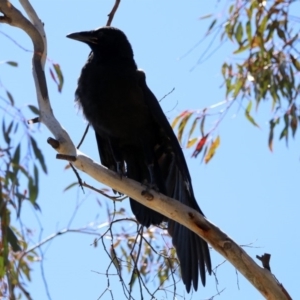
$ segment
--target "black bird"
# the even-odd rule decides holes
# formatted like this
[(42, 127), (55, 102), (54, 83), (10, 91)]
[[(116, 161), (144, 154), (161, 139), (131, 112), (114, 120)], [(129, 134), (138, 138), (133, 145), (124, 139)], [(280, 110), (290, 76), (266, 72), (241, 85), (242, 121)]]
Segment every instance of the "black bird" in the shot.
[[(137, 69), (132, 48), (124, 33), (119, 29), (111, 27), (103, 27), (95, 30), (70, 34), (66, 37), (86, 43), (92, 50), (78, 80), (78, 85), (75, 95), (83, 110), (85, 116), (94, 129), (101, 161), (103, 165), (123, 175), (156, 189), (160, 192), (179, 201), (203, 214), (195, 199), (188, 169), (181, 147), (155, 96), (147, 86), (144, 72)], [(145, 226), (157, 225), (164, 221), (168, 221), (168, 231), (171, 236), (180, 262), (182, 278), (188, 292), (190, 292), (192, 284), (196, 291), (198, 287), (199, 270), (203, 286), (205, 283), (205, 267), (211, 275), (211, 264), (210, 255), (207, 243), (190, 230), (176, 222), (165, 217), (159, 213), (146, 207), (130, 198), (131, 208), (139, 223)]]

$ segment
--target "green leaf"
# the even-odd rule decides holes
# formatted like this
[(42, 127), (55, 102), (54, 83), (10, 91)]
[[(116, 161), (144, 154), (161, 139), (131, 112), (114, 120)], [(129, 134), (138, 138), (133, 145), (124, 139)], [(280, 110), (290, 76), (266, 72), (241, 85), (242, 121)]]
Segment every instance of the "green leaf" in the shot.
[(265, 31), (267, 22), (269, 20), (269, 16), (270, 15), (266, 14), (260, 24), (258, 28), (259, 31), (262, 35)]
[(232, 86), (234, 87), (233, 98), (236, 98), (238, 95), (240, 91), (243, 86), (245, 81), (244, 78), (240, 77), (242, 78), (239, 78), (235, 84)]
[(32, 105), (28, 105), (28, 107), (34, 114), (39, 115), (40, 115), (40, 111), (39, 110), (36, 106)]
[[(59, 64), (53, 64), (53, 69), (54, 67), (55, 74), (53, 72), (51, 68), (50, 69), (50, 74), (53, 80), (57, 85), (59, 93), (60, 92), (61, 92), (63, 86), (64, 80), (63, 75), (60, 68)], [(56, 74), (56, 76), (54, 75)]]
[(131, 272), (132, 264), (131, 266), (130, 256), (129, 256), (124, 248), (123, 246), (122, 248), (122, 244), (120, 247), (122, 255), (123, 255), (122, 260), (124, 256), (125, 258), (125, 259), (127, 263), (128, 264), (124, 264), (127, 265), (127, 270), (129, 274)]
[(252, 106), (252, 101), (249, 101), (248, 105), (245, 111), (245, 115), (248, 120), (255, 126), (259, 128), (260, 128), (258, 124), (256, 123), (254, 119), (250, 114), (250, 113)]
[(38, 188), (39, 178), (38, 169), (35, 164), (34, 167), (34, 177), (29, 177), (28, 183), (29, 199), (32, 204), (33, 204), (36, 209), (39, 209), (39, 206), (35, 206), (36, 201), (38, 194)]
[(296, 115), (293, 115), (291, 121), (290, 126), (292, 130), (292, 134), (294, 138), (295, 136), (295, 135), (297, 128), (298, 124), (298, 120)]
[(232, 78), (230, 77), (225, 80), (226, 86), (226, 97), (228, 96), (231, 91), (233, 86), (231, 82)]
[(256, 8), (255, 2), (257, 1), (252, 1), (251, 5), (250, 6), (248, 10), (246, 7), (246, 12), (249, 20), (253, 19), (252, 18), (253, 13), (253, 9)]
[(283, 117), (285, 124), (285, 125), (281, 133), (279, 138), (280, 140), (284, 137), (285, 137), (286, 143), (287, 145), (288, 143), (288, 135), (289, 121), (289, 117), (288, 113), (285, 113), (284, 118)]
[(6, 91), (6, 93), (10, 101), (12, 106), (14, 106), (14, 100), (12, 94), (8, 91)]
[(250, 112), (252, 108), (252, 101), (249, 101), (248, 106), (247, 104), (246, 112), (249, 113), (250, 113)]
[(23, 273), (26, 277), (28, 281), (31, 281), (30, 273), (30, 269), (27, 263), (23, 260), (22, 260), (19, 265), (19, 267), (22, 271)]
[(39, 205), (38, 205), (36, 201), (35, 203), (34, 201), (33, 206), (36, 210), (41, 211), (41, 209)]
[(14, 154), (12, 160), (13, 168), (15, 174), (19, 169), (18, 165), (19, 167), (20, 155), (20, 144), (17, 145), (19, 146), (17, 146)]
[(249, 21), (247, 21), (246, 26), (246, 31), (249, 44), (251, 44), (252, 40), (252, 33), (251, 22)]
[(238, 43), (241, 44), (243, 36), (243, 28), (241, 22), (239, 22), (239, 23), (236, 30), (235, 35), (235, 37)]
[(300, 71), (300, 62), (297, 60), (295, 58), (291, 53), (290, 55), (292, 62), (292, 63), (297, 70), (298, 71)]
[(0, 256), (0, 278), (3, 278), (5, 276), (6, 272), (6, 267), (4, 263), (4, 257), (2, 256)]
[[(200, 125), (200, 131), (203, 137), (205, 135), (204, 132), (205, 117), (205, 115), (203, 115)], [(206, 110), (205, 108), (203, 111), (203, 114), (205, 114)]]
[(6, 269), (8, 261), (9, 250), (8, 245), (7, 234), (7, 230), (9, 226), (10, 222), (10, 212), (4, 205), (1, 210), (1, 253), (0, 257), (4, 258), (3, 259), (3, 264), (1, 261), (2, 266), (1, 267), (0, 273), (1, 272)]
[(78, 186), (78, 182), (76, 182), (78, 181), (74, 182), (67, 186), (63, 191), (64, 192), (65, 192), (75, 186)]
[(217, 21), (217, 19), (214, 19), (210, 25), (208, 29), (206, 34), (210, 34), (209, 33), (215, 25)]
[(111, 260), (118, 272), (122, 271), (121, 270), (121, 266), (120, 264), (117, 256), (113, 246), (111, 246), (110, 250)]
[(28, 183), (29, 199), (31, 203), (35, 203), (35, 202), (37, 198), (38, 193), (36, 184), (35, 183), (33, 178), (31, 177), (30, 176)]
[(54, 69), (56, 73), (58, 80), (58, 91), (61, 92), (62, 90), (63, 85), (64, 81), (64, 78), (59, 64), (53, 64)]
[(5, 63), (11, 66), (16, 67), (18, 66), (18, 63), (13, 61), (6, 61)]
[(276, 28), (278, 36), (285, 42), (286, 42), (285, 32), (280, 28), (278, 27)]
[(273, 152), (273, 146), (274, 130), (275, 127), (278, 123), (279, 119), (271, 119), (270, 122), (270, 129), (269, 134), (268, 145), (271, 152)]
[(225, 77), (226, 71), (228, 68), (227, 62), (226, 64), (225, 62), (222, 66), (221, 70), (223, 77)]
[(252, 116), (246, 113), (245, 115), (248, 120), (255, 126), (259, 128), (260, 128), (258, 124), (257, 124)]
[[(224, 31), (227, 35), (230, 40), (232, 41), (233, 29), (233, 27), (231, 23), (230, 22), (226, 22), (223, 26), (225, 26), (225, 31)], [(223, 40), (223, 36), (222, 39), (220, 40)]]
[(44, 171), (45, 174), (47, 174), (47, 168), (45, 162), (44, 157), (40, 149), (39, 149), (35, 140), (32, 136), (30, 136), (31, 144), (35, 155), (38, 160), (39, 161), (43, 171)]
[(19, 242), (16, 236), (13, 231), (10, 227), (7, 227), (7, 239), (12, 248), (13, 251), (15, 252), (20, 251), (22, 250), (19, 244)]
[(11, 141), (10, 135), (11, 129), (12, 131), (12, 127), (14, 123), (12, 120), (11, 122), (7, 129), (5, 127), (5, 122), (3, 117), (2, 124), (2, 130), (5, 142), (9, 145)]
[(133, 270), (133, 271), (130, 282), (129, 283), (130, 288), (131, 290), (135, 282), (138, 277), (137, 271), (135, 270)]
[(280, 140), (284, 137), (287, 136), (288, 132), (287, 128), (285, 127), (282, 131), (279, 138)]
[(241, 45), (238, 49), (233, 52), (233, 54), (237, 54), (242, 52), (246, 50), (250, 47), (250, 44), (247, 44), (243, 46)]
[(213, 15), (212, 14), (209, 14), (205, 15), (199, 18), (199, 20), (201, 20), (209, 18)]

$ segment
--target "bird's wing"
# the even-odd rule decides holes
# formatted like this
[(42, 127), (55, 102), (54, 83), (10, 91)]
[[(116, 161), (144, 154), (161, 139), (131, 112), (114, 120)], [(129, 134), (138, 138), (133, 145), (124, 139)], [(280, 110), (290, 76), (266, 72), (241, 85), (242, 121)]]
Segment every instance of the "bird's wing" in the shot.
[[(194, 197), (191, 183), (191, 179), (187, 165), (181, 148), (177, 138), (174, 133), (173, 129), (172, 129), (155, 96), (148, 87), (146, 83), (146, 77), (144, 72), (140, 70), (137, 70), (137, 75), (139, 79), (139, 84), (142, 89), (144, 96), (145, 101), (150, 110), (153, 117), (163, 132), (162, 134), (168, 138), (171, 150), (174, 154), (174, 158), (175, 160), (174, 165), (181, 175), (181, 179), (185, 182), (187, 191), (191, 195), (186, 199), (178, 199), (179, 201), (183, 200), (184, 205), (185, 204), (197, 210), (202, 214), (203, 214)], [(184, 201), (189, 201), (185, 203)]]
[[(203, 214), (195, 199), (192, 188), (190, 175), (188, 169), (182, 150), (176, 137), (156, 98), (147, 85), (144, 71), (137, 70), (137, 73), (139, 85), (143, 92), (145, 101), (151, 112), (151, 114), (161, 130), (161, 134), (166, 141), (168, 149), (163, 145), (155, 150), (166, 184), (166, 191), (169, 196), (194, 209)], [(211, 263), (209, 251), (207, 243), (194, 233), (179, 223), (169, 220), (168, 223), (168, 231), (172, 237), (173, 245), (175, 246), (181, 266), (182, 276), (183, 281), (188, 291), (190, 291), (191, 285), (197, 290), (198, 284), (198, 269), (204, 286), (205, 284), (205, 264), (209, 273), (211, 273)]]

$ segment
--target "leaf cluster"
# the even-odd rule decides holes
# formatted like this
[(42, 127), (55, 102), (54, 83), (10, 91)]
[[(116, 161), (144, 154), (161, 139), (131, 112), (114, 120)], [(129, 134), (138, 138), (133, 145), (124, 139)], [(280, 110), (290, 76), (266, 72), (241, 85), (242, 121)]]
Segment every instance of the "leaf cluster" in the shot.
[[(275, 129), (279, 128), (279, 140), (284, 139), (287, 144), (290, 136), (295, 137), (300, 119), (300, 106), (299, 99), (300, 85), (299, 74), (300, 70), (299, 31), (299, 25), (300, 17), (292, 14), (294, 5), (298, 1), (292, 0), (280, 0), (266, 1), (262, 0), (240, 1), (235, 0), (230, 2), (227, 13), (219, 14), (214, 19), (212, 14), (204, 16), (200, 19), (213, 18), (207, 29), (206, 38), (213, 33), (220, 37), (220, 45), (229, 40), (234, 46), (233, 56), (222, 64), (221, 73), (223, 77), (227, 104), (225, 109), (220, 113), (220, 117), (212, 129), (204, 130), (204, 121), (209, 115), (211, 108), (205, 108), (200, 113), (195, 111), (186, 111), (176, 117), (173, 123), (173, 128), (179, 122), (178, 131), (178, 138), (181, 142), (183, 132), (192, 115), (195, 117), (189, 130), (187, 148), (196, 145), (193, 155), (195, 158), (202, 150), (204, 162), (209, 162), (220, 142), (219, 136), (213, 138), (212, 134), (232, 104), (238, 102), (244, 111), (245, 118), (253, 125), (259, 127), (253, 116), (253, 107), (257, 112), (262, 102), (270, 102), (271, 114), (269, 121), (269, 130), (268, 143), (269, 149), (273, 152), (273, 145)], [(196, 138), (190, 135), (199, 126), (201, 135)]]
[[(2, 138), (0, 141), (0, 218), (1, 222), (0, 233), (0, 280), (2, 284), (0, 287), (0, 297), (5, 297), (8, 293), (11, 299), (19, 299), (23, 293), (27, 299), (31, 299), (29, 293), (25, 288), (23, 276), (30, 282), (30, 263), (39, 259), (34, 251), (26, 252), (28, 245), (27, 241), (30, 234), (30, 229), (26, 228), (20, 221), (21, 226), (15, 227), (14, 217), (20, 220), (22, 205), (27, 200), (36, 209), (40, 209), (37, 200), (39, 189), (39, 168), (37, 162), (44, 173), (48, 172), (46, 166), (43, 154), (32, 135), (31, 131), (26, 122), (21, 110), (15, 106), (15, 102), (12, 94), (4, 89), (6, 97), (0, 94), (1, 108), (4, 112), (1, 128), (2, 132)], [(33, 112), (38, 114), (38, 109), (31, 105), (27, 107)], [(16, 67), (18, 63), (10, 62), (6, 62), (10, 65)]]

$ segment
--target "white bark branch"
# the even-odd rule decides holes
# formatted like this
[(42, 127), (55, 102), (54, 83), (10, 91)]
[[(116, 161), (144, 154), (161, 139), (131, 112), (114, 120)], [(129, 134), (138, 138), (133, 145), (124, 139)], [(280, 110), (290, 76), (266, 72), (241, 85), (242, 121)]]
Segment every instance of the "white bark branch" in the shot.
[(47, 85), (44, 71), (44, 67), (46, 55), (46, 36), (43, 27), (43, 25), (28, 0), (20, 0), (25, 10), (29, 15), (32, 23), (22, 15), (22, 13), (18, 10), (7, 0), (0, 0), (0, 10), (4, 15), (4, 17), (0, 17), (0, 22), (9, 24), (9, 25), (17, 27), (23, 30), (28, 34), (32, 41), (34, 50), (32, 59), (33, 73), (37, 96), (37, 100), (40, 111), (40, 122), (44, 123), (54, 136), (59, 142), (59, 146), (56, 150), (60, 153), (69, 155), (76, 156), (76, 149), (72, 141), (67, 133), (56, 119), (53, 113), (49, 99)]
[(0, 11), (4, 16), (0, 17), (0, 22), (5, 23), (19, 28), (25, 31), (30, 37), (33, 43), (34, 51), (32, 62), (33, 64), (33, 73), (37, 94), (37, 99), (40, 111), (40, 121), (44, 123), (54, 136), (59, 143), (59, 147), (56, 149), (58, 153), (76, 157), (76, 161), (72, 162), (75, 167), (86, 173), (98, 181), (133, 198), (144, 205), (151, 208), (189, 228), (204, 239), (217, 251), (223, 256), (252, 283), (255, 288), (267, 299), (272, 300), (284, 300), (291, 299), (286, 291), (269, 271), (258, 266), (246, 252), (216, 226), (208, 221), (196, 211), (186, 206), (175, 200), (151, 190), (152, 199), (148, 200), (142, 194), (144, 189), (141, 184), (130, 179), (124, 178), (120, 179), (119, 175), (111, 171), (96, 163), (76, 149), (68, 134), (55, 118), (50, 104), (44, 71), (44, 67), (46, 55), (46, 37), (42, 23), (30, 4), (28, 0), (20, 0), (21, 4), (32, 22), (27, 19), (8, 0), (0, 0)]

